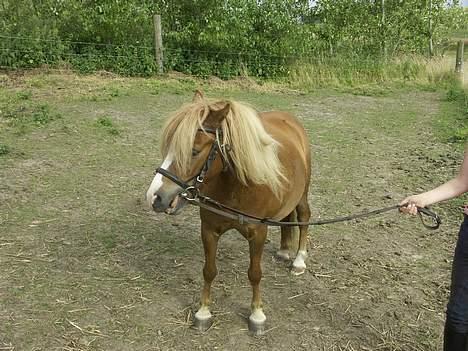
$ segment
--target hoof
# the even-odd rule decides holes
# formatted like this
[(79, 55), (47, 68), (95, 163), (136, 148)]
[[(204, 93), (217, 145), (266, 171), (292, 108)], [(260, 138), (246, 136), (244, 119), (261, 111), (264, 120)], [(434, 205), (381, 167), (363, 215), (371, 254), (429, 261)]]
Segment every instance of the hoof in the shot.
[(290, 255), (288, 250), (278, 250), (276, 253), (276, 257), (277, 259), (282, 261), (286, 261), (290, 260)]
[(297, 267), (293, 266), (291, 269), (291, 274), (295, 276), (299, 276), (305, 273), (306, 267)]
[(291, 273), (296, 276), (302, 275), (305, 271), (306, 269), (306, 265), (304, 261), (307, 256), (307, 252), (304, 250), (299, 250), (295, 259), (292, 265)]
[(201, 319), (199, 319), (195, 317), (193, 323), (193, 328), (199, 331), (204, 332), (211, 328), (213, 322), (213, 318)]
[(248, 325), (250, 333), (255, 336), (259, 336), (264, 334), (265, 332), (265, 324), (266, 318), (262, 310), (260, 309), (256, 309), (250, 316), (248, 321)]
[(249, 318), (248, 324), (249, 332), (254, 336), (260, 336), (264, 334), (265, 332), (265, 322), (256, 322)]
[(210, 312), (206, 307), (202, 307), (195, 315), (194, 318), (194, 322), (193, 327), (198, 330), (202, 332), (204, 332), (208, 330), (212, 325), (213, 320), (212, 316)]

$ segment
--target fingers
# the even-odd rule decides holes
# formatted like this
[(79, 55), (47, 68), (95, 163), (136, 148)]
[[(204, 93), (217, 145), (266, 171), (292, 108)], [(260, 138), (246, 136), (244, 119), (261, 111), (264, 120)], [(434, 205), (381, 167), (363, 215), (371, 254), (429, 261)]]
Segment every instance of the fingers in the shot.
[(424, 206), (420, 206), (418, 199), (415, 198), (415, 196), (410, 196), (401, 201), (399, 205), (401, 206), (400, 209), (401, 212), (413, 215), (416, 215), (418, 212), (418, 206), (423, 207)]
[(408, 204), (408, 205), (400, 207), (400, 212), (407, 214), (409, 214), (413, 215), (417, 214), (417, 206), (416, 206), (413, 204)]
[(412, 203), (408, 203), (403, 207), (401, 207), (401, 211), (405, 213), (407, 213), (412, 215), (416, 215), (418, 212), (418, 207), (416, 204)]
[(410, 197), (408, 197), (406, 198), (399, 203), (400, 206), (406, 206), (410, 201)]

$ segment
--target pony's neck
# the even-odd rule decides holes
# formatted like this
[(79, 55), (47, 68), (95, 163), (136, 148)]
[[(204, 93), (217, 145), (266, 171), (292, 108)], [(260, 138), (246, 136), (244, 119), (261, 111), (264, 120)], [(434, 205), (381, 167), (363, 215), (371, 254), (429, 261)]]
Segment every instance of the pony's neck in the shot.
[(236, 198), (235, 194), (245, 187), (240, 180), (239, 180), (235, 171), (232, 167), (228, 167), (213, 178), (209, 180), (202, 192), (206, 194), (206, 195), (215, 199), (219, 199), (221, 197), (228, 200)]

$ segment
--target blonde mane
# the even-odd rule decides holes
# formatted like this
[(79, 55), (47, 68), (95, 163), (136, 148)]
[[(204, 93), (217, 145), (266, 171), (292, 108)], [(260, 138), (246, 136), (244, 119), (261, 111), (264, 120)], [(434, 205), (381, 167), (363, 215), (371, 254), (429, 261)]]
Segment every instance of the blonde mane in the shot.
[(211, 109), (216, 110), (223, 108), (226, 104), (230, 104), (230, 109), (221, 124), (223, 134), (222, 143), (230, 146), (231, 151), (221, 150), (225, 159), (230, 162), (240, 182), (246, 186), (250, 183), (261, 185), (265, 185), (270, 188), (277, 198), (281, 198), (283, 188), (281, 183), (284, 179), (283, 168), (278, 157), (278, 149), (281, 145), (267, 133), (257, 113), (254, 109), (246, 105), (232, 100), (211, 102), (205, 99), (185, 105), (171, 115), (162, 131), (161, 146), (162, 153), (164, 158), (170, 153), (177, 169), (182, 174), (187, 174), (190, 168), (192, 149), (197, 130), (201, 128)]

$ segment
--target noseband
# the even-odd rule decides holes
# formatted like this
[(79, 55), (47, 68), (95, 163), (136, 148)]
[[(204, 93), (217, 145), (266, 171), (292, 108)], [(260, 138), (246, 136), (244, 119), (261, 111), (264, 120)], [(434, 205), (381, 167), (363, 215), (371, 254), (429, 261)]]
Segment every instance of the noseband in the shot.
[[(222, 136), (222, 130), (219, 128), (216, 129), (212, 128), (201, 128), (196, 131), (199, 132), (203, 132), (213, 134), (215, 139), (211, 146), (208, 156), (199, 173), (187, 181), (184, 181), (169, 171), (160, 167), (155, 170), (154, 174), (159, 173), (184, 189), (181, 195), (188, 200), (193, 200), (197, 198), (200, 186), (203, 184), (206, 174), (215, 160), (218, 153), (223, 146), (220, 145), (220, 139)], [(223, 157), (224, 168), (226, 168), (227, 162)], [(189, 185), (193, 180), (194, 182)]]

